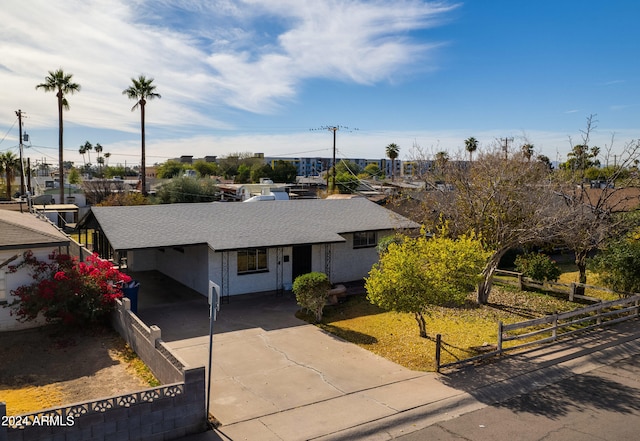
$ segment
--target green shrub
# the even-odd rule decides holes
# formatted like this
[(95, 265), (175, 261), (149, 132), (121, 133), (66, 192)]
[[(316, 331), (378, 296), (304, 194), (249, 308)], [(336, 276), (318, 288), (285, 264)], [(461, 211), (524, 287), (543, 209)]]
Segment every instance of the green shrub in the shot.
[(517, 271), (521, 272), (525, 276), (538, 281), (557, 281), (561, 273), (557, 263), (546, 255), (541, 253), (528, 253), (523, 255), (519, 255), (515, 260), (515, 264)]
[(327, 290), (330, 289), (331, 285), (326, 274), (318, 272), (312, 272), (297, 277), (293, 284), (293, 291), (296, 296), (297, 303), (303, 308), (314, 314), (317, 322), (321, 322), (323, 309), (327, 300)]
[(631, 237), (620, 240), (611, 242), (606, 248), (588, 262), (589, 268), (598, 274), (598, 281), (608, 288), (625, 293), (640, 292), (640, 273), (637, 268), (640, 268), (640, 241)]

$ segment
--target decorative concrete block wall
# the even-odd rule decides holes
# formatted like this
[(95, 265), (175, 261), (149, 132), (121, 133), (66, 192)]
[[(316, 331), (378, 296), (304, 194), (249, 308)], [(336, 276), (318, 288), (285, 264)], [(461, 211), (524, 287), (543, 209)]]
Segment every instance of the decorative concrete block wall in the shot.
[(128, 394), (52, 408), (28, 414), (6, 417), (6, 405), (0, 402), (0, 417), (4, 424), (0, 425), (0, 441), (120, 441), (137, 440), (148, 441), (177, 439), (189, 434), (201, 432), (207, 430), (207, 418), (205, 390), (206, 382), (204, 366), (190, 368), (162, 342), (160, 329), (155, 326), (149, 328), (131, 312), (129, 300), (125, 298), (119, 301), (112, 322), (114, 327), (164, 385)]

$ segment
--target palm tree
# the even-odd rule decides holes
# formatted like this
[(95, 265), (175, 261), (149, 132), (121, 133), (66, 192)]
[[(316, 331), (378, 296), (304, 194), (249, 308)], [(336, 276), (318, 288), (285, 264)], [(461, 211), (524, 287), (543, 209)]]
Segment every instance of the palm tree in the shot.
[(470, 137), (464, 141), (466, 150), (469, 152), (470, 158), (470, 162), (472, 161), (472, 157), (473, 153), (477, 150), (478, 146), (478, 142), (474, 137)]
[(89, 163), (88, 161), (89, 166), (91, 165), (90, 152), (93, 148), (93, 145), (88, 141), (87, 141), (82, 145), (81, 145), (79, 149), (79, 153), (83, 156), (83, 161), (86, 169), (86, 167), (87, 163), (85, 159), (85, 155), (86, 153), (89, 157)]
[(394, 181), (395, 167), (395, 160), (399, 155), (399, 151), (400, 147), (396, 144), (392, 143), (387, 146), (386, 147), (386, 155), (392, 162), (391, 174), (392, 176), (392, 181)]
[(41, 88), (46, 92), (56, 92), (58, 107), (59, 129), (59, 176), (60, 204), (64, 199), (64, 175), (63, 152), (63, 109), (69, 110), (69, 105), (65, 95), (74, 93), (80, 91), (80, 85), (72, 82), (72, 74), (66, 74), (61, 68), (55, 71), (49, 71), (44, 83), (38, 84), (35, 89)]
[(81, 145), (78, 151), (79, 151), (79, 154), (81, 154), (83, 158), (83, 162), (86, 167), (86, 160), (85, 155), (87, 151), (84, 145)]
[(102, 178), (102, 166), (104, 163), (104, 159), (100, 156), (101, 152), (102, 154), (103, 148), (100, 144), (101, 143), (97, 143), (94, 148), (94, 150), (96, 153), (97, 157), (97, 161), (99, 165), (99, 173)]
[(6, 178), (6, 195), (8, 199), (11, 199), (11, 186), (15, 173), (19, 166), (19, 158), (13, 153), (8, 151), (0, 155), (0, 171), (4, 171)]
[(145, 106), (147, 101), (156, 98), (161, 98), (161, 95), (155, 92), (156, 86), (152, 84), (153, 80), (152, 78), (148, 79), (143, 75), (139, 75), (138, 79), (132, 78), (132, 86), (124, 90), (123, 94), (128, 96), (129, 99), (135, 99), (136, 103), (131, 110), (135, 111), (139, 106), (141, 111), (141, 180), (142, 194), (146, 196), (147, 192), (146, 185), (146, 177), (145, 164), (146, 160), (145, 151)]

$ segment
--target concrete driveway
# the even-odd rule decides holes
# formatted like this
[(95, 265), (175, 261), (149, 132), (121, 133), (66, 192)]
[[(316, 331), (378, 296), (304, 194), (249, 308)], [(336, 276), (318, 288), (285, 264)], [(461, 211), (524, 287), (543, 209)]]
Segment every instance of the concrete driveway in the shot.
[[(356, 400), (356, 393), (407, 380), (423, 378), (426, 374), (409, 370), (335, 337), (294, 317), (298, 308), (292, 295), (261, 294), (232, 297), (229, 303), (222, 305), (214, 326), (212, 391), (210, 411), (224, 426), (307, 406), (314, 403), (335, 402), (335, 398), (344, 397), (340, 404), (348, 410), (350, 397)], [(144, 273), (133, 276), (142, 281), (138, 314), (147, 325), (159, 325), (163, 339), (189, 366), (208, 365), (208, 334), (209, 330), (208, 307), (206, 297), (182, 287), (179, 293), (159, 293), (152, 299), (149, 285), (155, 283), (155, 290), (179, 289), (180, 287), (167, 288), (172, 281), (162, 281), (163, 276), (156, 273)], [(359, 399), (356, 407), (370, 418), (375, 415), (384, 416), (389, 410), (372, 400), (367, 409)], [(148, 276), (154, 277), (156, 282), (143, 280)]]

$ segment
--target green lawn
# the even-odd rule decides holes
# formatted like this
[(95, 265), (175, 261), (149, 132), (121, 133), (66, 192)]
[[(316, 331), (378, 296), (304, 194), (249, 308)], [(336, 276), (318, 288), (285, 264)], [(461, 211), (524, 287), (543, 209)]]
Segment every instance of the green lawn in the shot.
[[(513, 323), (543, 316), (554, 312), (568, 311), (583, 306), (560, 297), (536, 292), (519, 291), (514, 288), (494, 286), (488, 305), (478, 306), (470, 298), (465, 306), (456, 308), (434, 307), (430, 309), (427, 318), (427, 331), (429, 338), (420, 338), (418, 325), (412, 314), (407, 314), (384, 311), (370, 304), (364, 295), (349, 297), (346, 302), (335, 306), (326, 306), (322, 323), (317, 325), (325, 330), (410, 369), (421, 371), (433, 371), (435, 367), (435, 335), (441, 333), (443, 343), (442, 364), (470, 357), (479, 353), (471, 348), (489, 344), (496, 345), (498, 322)], [(301, 318), (312, 319), (300, 313)]]

